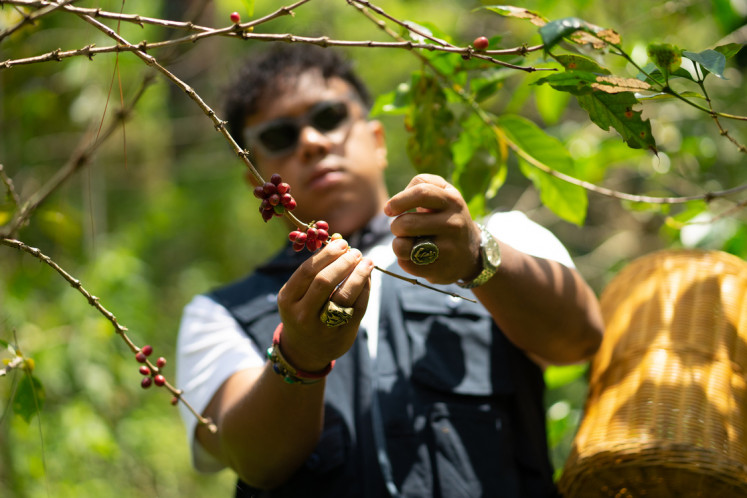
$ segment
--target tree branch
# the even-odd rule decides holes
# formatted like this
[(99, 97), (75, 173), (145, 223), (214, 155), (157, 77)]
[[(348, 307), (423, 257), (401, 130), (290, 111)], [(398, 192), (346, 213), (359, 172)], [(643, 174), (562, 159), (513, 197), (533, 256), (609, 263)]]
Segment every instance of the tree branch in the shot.
[[(85, 289), (80, 281), (72, 276), (49, 257), (43, 253), (37, 248), (31, 247), (19, 240), (1, 237), (0, 244), (28, 253), (46, 264), (54, 270), (74, 288), (84, 296), (88, 302), (92, 306), (112, 324), (116, 332), (122, 339), (133, 353), (141, 352), (141, 348), (135, 345), (126, 333), (129, 329), (119, 323), (115, 315), (103, 306), (98, 298)], [(202, 416), (182, 397), (182, 391), (177, 389), (167, 382), (164, 386), (191, 411), (201, 424), (206, 425), (211, 432), (217, 432), (215, 424), (209, 419)], [(159, 372), (160, 368), (146, 360), (147, 365), (154, 372)]]

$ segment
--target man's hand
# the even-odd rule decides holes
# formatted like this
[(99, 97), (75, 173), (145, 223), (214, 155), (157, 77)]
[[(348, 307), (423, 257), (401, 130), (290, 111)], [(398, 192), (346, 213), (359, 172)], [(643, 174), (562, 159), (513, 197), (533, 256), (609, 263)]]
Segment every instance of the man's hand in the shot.
[[(281, 345), (284, 357), (296, 368), (310, 372), (322, 370), (331, 361), (343, 355), (354, 343), (358, 328), (367, 306), (370, 288), (370, 275), (373, 268), (373, 261), (363, 257), (358, 249), (350, 249), (345, 240), (336, 240), (327, 245), (300, 266), (278, 293), (278, 307), (284, 327)], [(334, 303), (344, 307), (352, 307), (354, 311), (352, 318), (346, 325), (331, 328), (321, 322), (319, 316), (331, 295)]]
[[(471, 217), (467, 206), (460, 192), (440, 176), (428, 174), (421, 174), (413, 178), (405, 189), (392, 197), (387, 203), (384, 210), (388, 216), (396, 217), (391, 226), (391, 231), (396, 237), (393, 242), (393, 250), (400, 266), (405, 272), (422, 277), (434, 284), (446, 284), (461, 280), (470, 280), (480, 272), (479, 248), (480, 244), (480, 230)], [(435, 262), (427, 265), (417, 265), (410, 260), (410, 253), (415, 242), (414, 237), (426, 236), (439, 247), (439, 257)]]

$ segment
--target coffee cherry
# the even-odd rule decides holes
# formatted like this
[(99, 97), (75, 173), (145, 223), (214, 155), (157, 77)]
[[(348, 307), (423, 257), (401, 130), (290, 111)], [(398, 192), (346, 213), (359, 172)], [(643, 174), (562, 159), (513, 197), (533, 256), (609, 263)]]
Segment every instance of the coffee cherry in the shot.
[(277, 193), (277, 186), (274, 184), (270, 182), (266, 182), (263, 186), (265, 195), (265, 198)]
[(147, 360), (147, 358), (145, 354), (141, 351), (142, 352), (138, 352), (135, 356), (136, 360), (141, 363), (145, 363)]
[(255, 197), (259, 199), (263, 199), (265, 198), (264, 187), (262, 186), (258, 186), (254, 188), (253, 193)]
[(282, 181), (282, 179), (280, 175), (278, 174), (273, 174), (270, 179), (270, 183), (271, 183), (277, 187), (278, 186), (279, 186)]
[(297, 204), (295, 200), (291, 197), (288, 201), (283, 201), (283, 206), (289, 211), (291, 211), (296, 208)]
[(298, 242), (294, 242), (292, 247), (295, 252), (299, 252), (303, 250), (305, 247), (305, 242), (303, 243)]
[(267, 199), (267, 200), (271, 206), (276, 206), (280, 203), (281, 199), (279, 195), (277, 193), (270, 195)]
[(306, 247), (310, 252), (314, 252), (318, 249), (317, 244), (317, 240), (315, 239), (307, 239), (306, 243)]
[(141, 382), (141, 387), (145, 389), (149, 388), (153, 382), (152, 377), (144, 377)]
[(295, 230), (290, 232), (288, 237), (290, 242), (295, 242), (301, 234), (303, 232), (297, 231), (299, 230)]
[(287, 183), (282, 182), (277, 185), (277, 192), (282, 195), (288, 193), (290, 190), (290, 185)]
[(145, 376), (149, 376), (151, 375), (151, 371), (149, 367), (144, 365), (139, 368), (139, 372), (143, 375)]
[(161, 386), (163, 386), (166, 382), (166, 380), (164, 376), (160, 374), (158, 374), (153, 377), (154, 381), (155, 384), (160, 387)]
[(238, 12), (234, 12), (230, 14), (230, 19), (232, 23), (237, 24), (240, 22), (240, 16)]
[(323, 229), (317, 229), (317, 240), (321, 241), (322, 242), (326, 241), (329, 237), (327, 230)]
[(156, 364), (158, 368), (162, 368), (167, 364), (167, 360), (163, 357), (159, 357), (157, 360)]
[(176, 396), (172, 397), (170, 403), (172, 404), (170, 405), (176, 406), (178, 404), (179, 400), (180, 399)]
[(262, 209), (261, 214), (263, 221), (268, 222), (274, 215), (274, 211), (275, 210), (271, 209), (269, 210), (263, 210)]
[(146, 345), (141, 348), (141, 351), (146, 357), (151, 355), (153, 351), (153, 349), (151, 345)]
[(308, 239), (315, 240), (317, 239), (318, 232), (316, 228), (312, 227), (311, 227), (306, 230), (307, 237)]
[(489, 44), (489, 39), (484, 36), (480, 36), (473, 41), (473, 47), (477, 50), (485, 50), (488, 48)]
[(329, 225), (326, 221), (322, 220), (315, 222), (315, 226), (318, 230), (319, 229), (327, 231), (329, 230)]

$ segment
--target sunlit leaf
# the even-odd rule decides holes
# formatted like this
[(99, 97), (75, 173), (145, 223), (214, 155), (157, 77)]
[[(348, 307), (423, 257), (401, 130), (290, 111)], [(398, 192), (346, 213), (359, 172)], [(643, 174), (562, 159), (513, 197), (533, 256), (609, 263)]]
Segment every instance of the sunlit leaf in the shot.
[(45, 398), (45, 393), (41, 382), (35, 377), (29, 374), (25, 374), (18, 383), (13, 402), (13, 408), (15, 412), (28, 423), (32, 417), (40, 411), (43, 405)]
[[(576, 17), (569, 17), (547, 23), (547, 24), (539, 29), (540, 34), (545, 47), (545, 51), (549, 51), (562, 40), (580, 32), (573, 41), (582, 44), (591, 43), (596, 48), (602, 48), (606, 42), (616, 45), (620, 44), (620, 38), (618, 34), (612, 30), (607, 29), (594, 25)], [(586, 33), (591, 36), (582, 36)]]
[(246, 12), (249, 18), (251, 18), (254, 16), (255, 4), (255, 0), (242, 0), (244, 5), (245, 12)]
[(474, 10), (486, 9), (503, 16), (529, 20), (533, 24), (540, 27), (545, 25), (548, 21), (544, 17), (537, 13), (524, 8), (505, 5), (493, 5), (489, 6), (484, 6)]
[(532, 122), (522, 117), (513, 115), (503, 115), (497, 121), (497, 125), (507, 136), (519, 150), (517, 154), (520, 158), (521, 172), (530, 179), (538, 190), (543, 203), (558, 216), (567, 221), (580, 225), (584, 222), (588, 202), (586, 192), (583, 188), (555, 177), (539, 169), (534, 164), (538, 163), (558, 172), (573, 176), (575, 172), (573, 159), (559, 140), (549, 135)]
[(722, 79), (727, 79), (723, 73), (725, 69), (726, 58), (724, 54), (712, 49), (708, 49), (698, 53), (686, 51), (682, 52), (683, 56), (701, 65), (705, 69), (716, 76)]
[(555, 59), (567, 70), (584, 71), (597, 74), (611, 74), (609, 70), (599, 65), (596, 61), (584, 56), (573, 54), (566, 54), (555, 56)]
[(585, 374), (588, 368), (588, 364), (578, 364), (574, 365), (566, 365), (560, 366), (552, 365), (547, 367), (544, 373), (545, 384), (548, 389), (555, 389), (570, 383), (578, 379)]

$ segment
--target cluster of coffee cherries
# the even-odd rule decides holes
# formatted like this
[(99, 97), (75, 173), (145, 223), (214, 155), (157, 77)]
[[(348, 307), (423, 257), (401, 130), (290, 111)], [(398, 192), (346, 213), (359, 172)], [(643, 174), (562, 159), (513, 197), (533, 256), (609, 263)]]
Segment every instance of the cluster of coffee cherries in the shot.
[(312, 252), (320, 248), (323, 244), (329, 240), (335, 240), (343, 237), (337, 232), (330, 237), (328, 230), (330, 225), (325, 221), (322, 220), (310, 223), (305, 232), (298, 230), (291, 231), (289, 234), (289, 239), (293, 244), (293, 249), (297, 252), (301, 251), (305, 248)]
[[(162, 386), (165, 385), (166, 381), (165, 377), (159, 372), (166, 364), (166, 359), (163, 357), (159, 357), (156, 361), (156, 366), (158, 370), (154, 371), (147, 365), (142, 365), (139, 369), (140, 372), (144, 377), (141, 382), (142, 388), (147, 388), (154, 384), (158, 386)], [(152, 346), (145, 344), (135, 356), (137, 361), (141, 363), (146, 363), (153, 350)]]
[(282, 181), (281, 175), (273, 174), (268, 182), (256, 187), (253, 192), (255, 197), (262, 200), (259, 210), (265, 222), (269, 221), (273, 216), (283, 216), (286, 210), (289, 211), (294, 210), (297, 204), (290, 193), (290, 185)]

